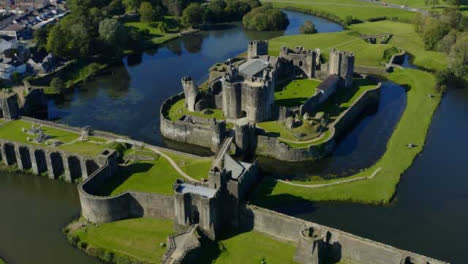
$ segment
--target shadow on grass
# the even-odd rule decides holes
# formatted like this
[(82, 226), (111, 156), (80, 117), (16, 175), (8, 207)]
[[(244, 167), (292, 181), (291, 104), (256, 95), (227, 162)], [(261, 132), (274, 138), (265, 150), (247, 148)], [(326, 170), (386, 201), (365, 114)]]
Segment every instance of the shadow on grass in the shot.
[(121, 185), (134, 174), (146, 172), (150, 170), (154, 165), (149, 163), (135, 163), (128, 166), (124, 166), (120, 167), (119, 173), (115, 175), (104, 184), (97, 190), (96, 195), (102, 196), (106, 196), (110, 195), (113, 191)]
[(299, 106), (304, 103), (310, 98), (307, 97), (298, 97), (294, 98), (282, 99), (276, 99), (274, 103), (280, 106), (290, 107)]

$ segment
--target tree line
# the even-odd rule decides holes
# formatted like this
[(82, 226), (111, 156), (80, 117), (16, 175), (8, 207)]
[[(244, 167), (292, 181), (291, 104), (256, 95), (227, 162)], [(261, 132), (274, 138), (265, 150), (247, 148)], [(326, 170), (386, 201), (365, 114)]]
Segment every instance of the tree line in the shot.
[[(462, 15), (458, 6), (444, 8), (442, 12), (432, 12), (425, 15), (421, 14), (417, 15), (414, 21), (416, 31), (423, 39), (424, 45), (427, 50), (434, 50), (446, 53), (449, 59), (449, 63), (448, 68), (437, 74), (439, 83), (449, 83), (463, 80), (468, 74), (468, 17)], [(454, 0), (455, 4), (458, 1)]]

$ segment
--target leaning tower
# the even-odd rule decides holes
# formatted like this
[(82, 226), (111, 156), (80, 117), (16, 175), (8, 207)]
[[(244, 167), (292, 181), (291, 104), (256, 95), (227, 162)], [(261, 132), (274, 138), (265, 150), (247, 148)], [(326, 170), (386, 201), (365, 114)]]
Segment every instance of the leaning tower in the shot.
[(185, 97), (185, 105), (187, 109), (191, 112), (195, 112), (195, 106), (196, 100), (198, 93), (198, 88), (195, 84), (193, 80), (190, 76), (186, 76), (181, 79)]

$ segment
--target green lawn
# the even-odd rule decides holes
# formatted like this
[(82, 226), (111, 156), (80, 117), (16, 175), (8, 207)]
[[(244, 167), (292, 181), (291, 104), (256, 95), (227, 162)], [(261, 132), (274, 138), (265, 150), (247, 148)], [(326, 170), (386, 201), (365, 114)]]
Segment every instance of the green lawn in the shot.
[(157, 21), (155, 22), (151, 22), (129, 21), (124, 23), (124, 26), (130, 28), (134, 28), (141, 32), (146, 31), (149, 33), (149, 40), (151, 44), (157, 45), (161, 44), (178, 37), (178, 33), (181, 29), (179, 23), (172, 17), (164, 17), (167, 27), (166, 32), (162, 32), (159, 26), (161, 22)]
[(208, 264), (222, 264), (253, 263), (261, 263), (263, 258), (268, 264), (280, 264), (295, 263), (293, 259), (295, 251), (295, 245), (292, 243), (279, 241), (269, 236), (259, 232), (251, 231), (252, 232), (242, 233), (227, 239), (222, 239), (216, 244), (205, 248), (199, 263)]
[[(346, 179), (371, 175), (378, 168), (382, 169), (374, 178), (361, 181), (326, 187), (312, 189), (299, 187), (277, 182), (267, 177), (253, 199), (256, 204), (270, 209), (303, 200), (318, 201), (347, 201), (384, 204), (389, 202), (393, 196), (402, 173), (409, 168), (418, 154), (422, 151), (428, 129), (434, 112), (439, 104), (441, 97), (434, 89), (435, 79), (432, 74), (419, 70), (403, 69), (387, 75), (390, 80), (411, 87), (407, 93), (407, 105), (399, 123), (387, 144), (387, 151), (376, 164), (365, 170)], [(405, 146), (409, 143), (417, 144), (415, 148), (409, 149)], [(435, 95), (434, 99), (427, 97), (430, 93)], [(340, 179), (325, 181), (332, 182)], [(303, 184), (308, 182), (297, 182)]]
[(405, 21), (411, 21), (415, 14), (414, 12), (398, 9), (388, 8), (379, 3), (369, 3), (356, 0), (329, 0), (325, 1), (321, 0), (263, 0), (264, 3), (272, 3), (275, 7), (284, 8), (290, 8), (288, 7), (298, 8), (318, 15), (327, 17), (334, 20), (340, 20), (336, 22), (342, 22), (346, 17), (351, 15), (354, 18), (364, 21), (374, 18), (380, 17), (395, 18)]
[(348, 30), (336, 33), (326, 33), (302, 35), (284, 36), (273, 39), (269, 41), (269, 54), (277, 56), (281, 47), (284, 46), (291, 47), (302, 46), (309, 49), (320, 48), (321, 50), (321, 54), (326, 58), (328, 58), (330, 50), (334, 48), (356, 53), (355, 60), (357, 65), (372, 66), (383, 66), (384, 62), (383, 53), (384, 55), (384, 50), (391, 46), (387, 44), (370, 44), (360, 38), (359, 32), (352, 30)]
[(70, 234), (73, 237), (78, 237), (80, 241), (87, 243), (87, 251), (93, 251), (89, 248), (97, 248), (120, 255), (127, 256), (137, 259), (146, 263), (160, 263), (162, 257), (166, 251), (166, 247), (160, 247), (160, 243), (166, 243), (167, 237), (173, 233), (173, 221), (162, 219), (139, 218), (135, 219), (123, 220), (109, 223), (101, 224), (97, 226), (91, 224), (86, 227), (77, 230)]
[(210, 158), (196, 158), (188, 156), (181, 154), (180, 155), (170, 152), (165, 152), (168, 156), (172, 158), (183, 171), (192, 177), (198, 180), (207, 179), (208, 173), (211, 168), (213, 160)]
[[(136, 191), (171, 195), (174, 193), (173, 186), (177, 179), (184, 179), (171, 165), (165, 158), (155, 154), (157, 160), (151, 161), (138, 161), (126, 166), (122, 166), (119, 173), (100, 188), (99, 195), (116, 195), (128, 191)], [(172, 153), (166, 153), (180, 166), (182, 170), (195, 179), (207, 178), (208, 172), (211, 166), (212, 160), (208, 158), (206, 159), (198, 159), (184, 155), (179, 155)]]
[(275, 91), (274, 98), (275, 96), (275, 104), (288, 107), (297, 106), (302, 104), (315, 94), (316, 88), (321, 82), (317, 80), (302, 79), (298, 80), (294, 80), (289, 82), (283, 87), (281, 87)]
[(185, 98), (183, 98), (172, 105), (169, 111), (168, 116), (169, 119), (174, 121), (178, 120), (185, 115), (189, 115), (194, 116), (201, 117), (209, 119), (210, 118), (215, 118), (218, 120), (224, 120), (225, 118), (223, 113), (222, 110), (216, 109), (207, 109), (212, 113), (206, 114), (208, 113), (198, 112), (189, 112), (187, 108), (185, 106)]
[[(45, 134), (51, 137), (49, 140), (58, 140), (65, 144), (58, 146), (58, 149), (83, 155), (94, 156), (100, 153), (104, 149), (106, 148), (105, 140), (94, 137), (86, 142), (77, 141), (72, 143), (80, 137), (79, 134), (63, 130), (45, 126), (41, 126)], [(52, 147), (45, 144), (44, 143), (40, 144), (27, 140), (28, 137), (33, 138), (37, 136), (30, 135), (25, 132), (22, 132), (22, 128), (28, 129), (32, 127), (32, 123), (24, 120), (15, 120), (0, 126), (0, 138), (31, 145), (39, 145), (43, 147)]]

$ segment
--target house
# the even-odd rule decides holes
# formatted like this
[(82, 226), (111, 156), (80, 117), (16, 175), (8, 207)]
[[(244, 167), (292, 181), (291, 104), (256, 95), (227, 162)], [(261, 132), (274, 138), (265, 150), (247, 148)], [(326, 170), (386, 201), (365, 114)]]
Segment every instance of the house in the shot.
[(42, 73), (46, 73), (52, 71), (56, 68), (57, 64), (57, 60), (56, 59), (52, 54), (53, 53), (39, 52), (35, 52), (27, 62), (35, 72), (42, 74)]

